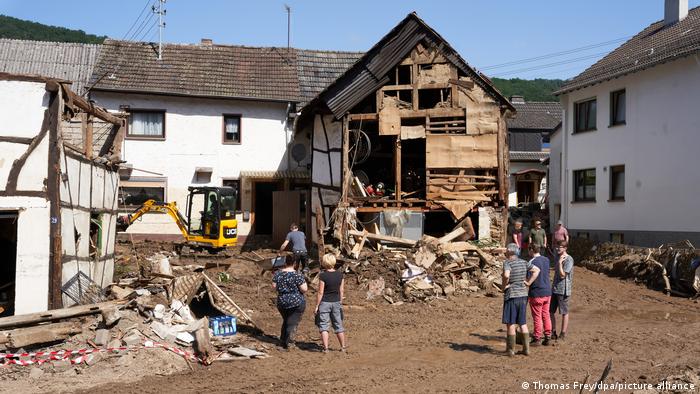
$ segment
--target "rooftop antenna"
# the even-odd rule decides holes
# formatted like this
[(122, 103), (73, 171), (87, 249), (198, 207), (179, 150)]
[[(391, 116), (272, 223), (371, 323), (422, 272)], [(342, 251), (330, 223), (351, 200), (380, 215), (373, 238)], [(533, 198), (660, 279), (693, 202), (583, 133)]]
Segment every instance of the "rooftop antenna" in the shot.
[(162, 44), (163, 30), (167, 24), (163, 20), (163, 18), (166, 14), (167, 10), (163, 9), (163, 5), (165, 4), (166, 0), (158, 0), (158, 7), (152, 6), (152, 11), (158, 15), (159, 40), (158, 51), (158, 60), (162, 60)]
[(291, 15), (291, 8), (289, 5), (285, 4), (284, 5), (284, 6), (288, 15), (287, 37), (287, 52), (289, 52), (290, 48), (290, 35)]

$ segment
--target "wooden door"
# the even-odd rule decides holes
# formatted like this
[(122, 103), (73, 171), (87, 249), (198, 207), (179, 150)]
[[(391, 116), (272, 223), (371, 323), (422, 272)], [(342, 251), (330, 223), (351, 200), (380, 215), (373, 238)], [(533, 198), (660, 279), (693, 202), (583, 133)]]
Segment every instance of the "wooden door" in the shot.
[(272, 239), (274, 245), (280, 245), (285, 239), (286, 235), (289, 231), (289, 227), (293, 223), (299, 224), (301, 216), (300, 213), (301, 191), (276, 191), (272, 193), (273, 201), (273, 214)]

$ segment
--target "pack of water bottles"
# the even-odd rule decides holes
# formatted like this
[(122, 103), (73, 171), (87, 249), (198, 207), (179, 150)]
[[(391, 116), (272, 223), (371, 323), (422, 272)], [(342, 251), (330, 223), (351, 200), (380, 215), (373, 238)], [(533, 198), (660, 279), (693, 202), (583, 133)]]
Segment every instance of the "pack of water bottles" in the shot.
[(214, 336), (226, 336), (235, 335), (237, 331), (236, 320), (236, 316), (219, 316), (217, 317), (210, 317), (209, 324)]

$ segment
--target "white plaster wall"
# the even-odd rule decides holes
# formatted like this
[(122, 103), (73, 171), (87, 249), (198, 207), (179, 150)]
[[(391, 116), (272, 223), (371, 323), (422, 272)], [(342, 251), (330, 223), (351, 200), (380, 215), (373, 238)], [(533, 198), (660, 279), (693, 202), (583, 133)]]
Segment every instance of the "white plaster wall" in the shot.
[(10, 171), (13, 163), (17, 159), (25, 152), (28, 146), (23, 144), (10, 143), (6, 142), (0, 142), (0, 190), (4, 190), (6, 186)]
[[(700, 63), (693, 57), (679, 60), (565, 95), (561, 100), (565, 104), (564, 155), (566, 174), (562, 198), (567, 207), (565, 218), (568, 227), (580, 229), (659, 231), (698, 231), (697, 196), (700, 180), (698, 148), (700, 144), (700, 118), (697, 114), (700, 97)], [(597, 96), (597, 131), (572, 135), (573, 102)], [(572, 170), (596, 167), (596, 203), (572, 203)], [(626, 125), (609, 127), (609, 92), (626, 88)], [(625, 202), (609, 202), (609, 166), (625, 164)]]
[[(549, 172), (548, 189), (548, 206), (550, 214), (550, 231), (554, 231), (556, 225), (556, 221), (560, 218), (554, 217), (556, 204), (561, 204), (562, 172), (562, 131), (560, 130), (550, 136), (550, 163), (548, 168)], [(560, 214), (563, 214), (564, 207), (563, 206)]]
[(11, 81), (4, 80), (0, 82), (0, 119), (6, 120), (11, 118), (13, 122), (4, 122), (0, 127), (0, 135), (23, 137), (31, 138), (35, 136), (39, 133), (43, 120), (44, 111), (48, 106), (48, 102), (50, 95), (45, 89), (45, 82)]
[[(176, 202), (184, 212), (188, 186), (195, 185), (195, 167), (212, 167), (211, 182), (202, 185), (221, 186), (223, 179), (240, 179), (240, 172), (248, 170), (288, 170), (286, 149), (292, 137), (286, 119), (287, 104), (283, 103), (235, 100), (221, 100), (93, 92), (92, 97), (101, 105), (115, 112), (122, 105), (127, 105), (134, 109), (152, 109), (165, 110), (165, 141), (125, 140), (122, 157), (134, 167), (132, 176), (155, 176), (139, 171), (141, 169), (162, 174), (167, 178), (166, 200)], [(130, 227), (128, 232), (141, 233), (180, 234), (177, 227), (167, 215), (148, 215)], [(241, 114), (241, 145), (223, 145), (222, 140), (224, 114)], [(241, 192), (243, 207), (251, 205), (245, 194)], [(242, 225), (238, 233), (245, 236), (250, 228)]]
[(27, 197), (0, 197), (0, 210), (11, 211), (19, 211), (17, 234), (17, 253), (15, 287), (15, 314), (21, 314), (45, 311), (48, 307), (48, 282), (50, 250), (49, 219), (49, 202), (43, 198)]

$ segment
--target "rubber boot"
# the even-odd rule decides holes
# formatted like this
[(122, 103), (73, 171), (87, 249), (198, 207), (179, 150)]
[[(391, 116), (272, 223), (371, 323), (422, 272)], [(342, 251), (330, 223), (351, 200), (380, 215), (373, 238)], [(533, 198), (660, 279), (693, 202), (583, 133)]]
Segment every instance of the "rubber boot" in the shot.
[(514, 335), (508, 335), (507, 338), (507, 343), (506, 352), (509, 357), (511, 357), (515, 355), (515, 348), (516, 336)]
[(528, 334), (526, 333), (522, 333), (520, 334), (522, 337), (522, 350), (521, 354), (526, 355), (524, 356), (529, 356), (529, 350), (530, 344), (528, 340)]

